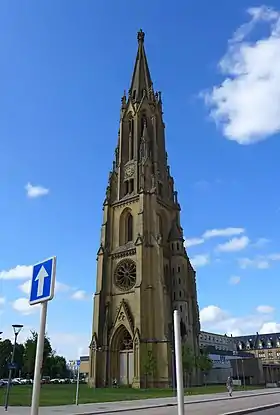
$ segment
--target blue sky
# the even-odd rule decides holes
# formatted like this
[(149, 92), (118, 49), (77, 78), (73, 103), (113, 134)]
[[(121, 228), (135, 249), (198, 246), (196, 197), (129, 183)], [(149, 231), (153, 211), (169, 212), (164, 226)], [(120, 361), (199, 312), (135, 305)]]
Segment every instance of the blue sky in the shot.
[(280, 216), (279, 183), (280, 119), (280, 11), (275, 0), (266, 5), (276, 9), (259, 8), (263, 3), (237, 0), (233, 2), (177, 1), (175, 9), (166, 0), (142, 1), (141, 8), (132, 2), (108, 0), (100, 2), (63, 0), (23, 1), (2, 0), (0, 8), (1, 91), (0, 106), (1, 161), (0, 166), (0, 228), (1, 232), (0, 269), (0, 330), (10, 337), (12, 323), (23, 323), (25, 328), (21, 335), (24, 341), (30, 328), (37, 328), (39, 321), (38, 308), (28, 308), (27, 297), (30, 265), (52, 255), (57, 255), (57, 293), (49, 308), (48, 332), (57, 351), (72, 359), (81, 351), (86, 352), (90, 337), (92, 314), (92, 295), (95, 289), (96, 254), (98, 248), (104, 196), (117, 138), (120, 104), (120, 98), (129, 85), (137, 49), (136, 34), (140, 27), (146, 32), (145, 44), (154, 85), (163, 95), (167, 148), (182, 210), (182, 219), (189, 255), (197, 271), (197, 277), (203, 329), (236, 334), (280, 330), (280, 311), (278, 305), (280, 258), (280, 238), (277, 224)]

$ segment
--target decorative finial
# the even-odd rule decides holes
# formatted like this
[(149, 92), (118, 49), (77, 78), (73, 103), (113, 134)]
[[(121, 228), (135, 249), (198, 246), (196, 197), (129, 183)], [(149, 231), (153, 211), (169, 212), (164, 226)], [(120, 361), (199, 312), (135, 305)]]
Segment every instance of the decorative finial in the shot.
[(142, 42), (144, 42), (145, 34), (142, 30), (141, 28), (137, 35), (137, 39), (139, 43)]

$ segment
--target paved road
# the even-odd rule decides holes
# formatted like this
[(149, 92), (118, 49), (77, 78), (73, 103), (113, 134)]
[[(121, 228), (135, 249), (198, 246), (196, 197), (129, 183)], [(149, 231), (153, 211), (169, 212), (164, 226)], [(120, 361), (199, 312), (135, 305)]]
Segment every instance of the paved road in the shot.
[[(246, 409), (262, 405), (273, 403), (280, 403), (280, 390), (259, 390), (261, 391), (236, 392), (232, 398), (228, 398), (228, 394), (221, 394), (191, 397), (185, 397), (185, 410), (187, 415), (220, 415), (241, 409)], [(91, 404), (81, 405), (77, 407), (73, 405), (56, 407), (44, 407), (40, 408), (40, 415), (72, 415), (85, 414), (92, 415), (96, 414), (119, 415), (177, 415), (177, 408), (171, 405), (176, 402), (174, 398), (166, 398), (162, 399), (153, 399), (137, 401), (108, 403)], [(25, 415), (30, 415), (30, 408), (26, 407), (10, 407), (7, 414), (2, 407), (0, 410), (0, 415)], [(149, 405), (154, 406), (152, 409), (146, 409)], [(171, 406), (163, 407), (162, 404), (168, 404)], [(279, 406), (277, 415), (280, 413), (280, 408)]]
[(270, 409), (269, 410), (261, 411), (255, 414), (262, 415), (279, 415), (280, 411), (280, 407), (276, 408)]
[[(266, 405), (266, 404), (279, 402), (280, 406), (280, 393), (275, 396), (272, 395), (252, 398), (241, 398), (237, 399), (203, 403), (189, 404), (185, 405), (185, 411), (186, 415), (222, 415), (231, 412), (239, 410), (244, 409), (254, 408), (261, 405)], [(133, 411), (123, 412), (122, 411), (122, 415), (177, 415), (178, 413), (176, 407), (161, 407), (156, 409)], [(279, 415), (280, 411), (280, 407), (273, 409), (277, 412), (258, 412), (258, 414), (269, 415)], [(106, 415), (120, 415), (121, 412), (106, 412)], [(95, 413), (93, 411), (92, 415)]]

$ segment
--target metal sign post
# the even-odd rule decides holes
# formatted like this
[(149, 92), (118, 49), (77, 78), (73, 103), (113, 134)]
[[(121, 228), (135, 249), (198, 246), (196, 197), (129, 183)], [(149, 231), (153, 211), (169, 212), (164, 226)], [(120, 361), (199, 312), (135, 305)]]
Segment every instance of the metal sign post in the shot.
[(78, 405), (79, 394), (79, 390), (80, 376), (80, 360), (77, 360), (77, 365), (78, 369), (77, 376), (76, 394), (76, 405)]
[(40, 392), (41, 384), (41, 372), (43, 357), (45, 335), (47, 312), (47, 304), (54, 296), (56, 269), (56, 257), (53, 257), (33, 266), (33, 273), (31, 282), (31, 286), (29, 304), (32, 305), (41, 303), (41, 307), (40, 326), (37, 341), (34, 378), (32, 394), (31, 415), (38, 415), (39, 411)]
[(175, 346), (175, 351), (176, 373), (177, 394), (178, 410), (178, 415), (184, 415), (184, 392), (183, 381), (182, 358), (182, 353), (181, 338), (180, 319), (180, 315), (178, 310), (174, 310), (174, 324)]

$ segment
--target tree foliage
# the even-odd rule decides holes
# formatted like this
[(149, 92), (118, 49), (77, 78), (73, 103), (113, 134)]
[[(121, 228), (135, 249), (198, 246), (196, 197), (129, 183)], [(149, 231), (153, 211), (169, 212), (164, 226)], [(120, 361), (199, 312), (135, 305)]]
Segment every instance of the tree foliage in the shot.
[(145, 377), (146, 388), (147, 388), (148, 378), (150, 376), (154, 375), (154, 372), (155, 374), (157, 364), (156, 359), (153, 354), (152, 350), (147, 350), (143, 358), (143, 366)]
[(196, 365), (196, 361), (195, 356), (192, 349), (188, 344), (184, 343), (182, 346), (182, 362), (184, 377), (184, 382), (185, 386), (189, 386), (191, 375)]
[(213, 367), (213, 363), (208, 354), (206, 350), (201, 350), (199, 355), (196, 357), (192, 349), (187, 343), (182, 345), (182, 363), (184, 375), (185, 383), (188, 383), (195, 368), (196, 369), (200, 370), (202, 374), (206, 377), (212, 368)]
[[(16, 364), (17, 370), (15, 371), (14, 376), (19, 376), (29, 378), (33, 378), (34, 374), (34, 369), (35, 363), (37, 342), (38, 336), (36, 332), (32, 331), (30, 336), (24, 344), (16, 344), (14, 360)], [(42, 368), (42, 376), (50, 376), (51, 378), (56, 377), (64, 378), (68, 376), (69, 372), (65, 358), (62, 356), (58, 356), (52, 348), (50, 339), (45, 335)], [(11, 360), (13, 345), (9, 339), (0, 341), (0, 378), (7, 378), (9, 370), (8, 366)]]
[[(31, 330), (31, 335), (26, 341), (24, 345), (24, 371), (28, 376), (32, 378), (34, 375), (34, 370), (36, 354), (37, 340), (38, 336), (36, 332), (32, 331)], [(43, 359), (42, 366), (42, 373), (44, 373), (45, 372), (47, 360), (53, 353), (49, 338), (45, 336), (44, 343)]]
[(192, 349), (191, 348), (188, 344), (183, 344), (182, 347), (182, 361), (183, 371), (187, 373), (188, 375), (192, 373), (195, 366), (196, 361), (195, 360), (195, 356)]
[(10, 361), (12, 353), (13, 347), (13, 346), (10, 340), (6, 339), (7, 340), (0, 341), (0, 378), (6, 378), (8, 375), (8, 365)]
[(213, 366), (213, 362), (212, 361), (205, 350), (202, 350), (199, 356), (197, 356), (196, 364), (203, 374), (207, 375), (209, 373)]

